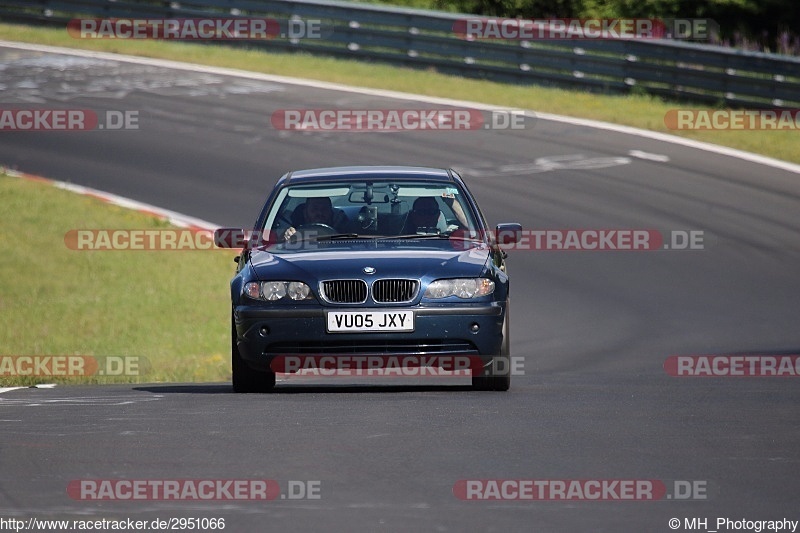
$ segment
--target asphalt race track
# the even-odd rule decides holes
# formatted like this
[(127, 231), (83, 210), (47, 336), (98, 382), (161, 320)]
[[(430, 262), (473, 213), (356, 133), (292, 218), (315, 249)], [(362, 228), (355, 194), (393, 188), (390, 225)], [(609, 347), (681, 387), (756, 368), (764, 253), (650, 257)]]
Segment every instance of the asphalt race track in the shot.
[[(269, 120), (275, 110), (304, 108), (411, 109), (442, 107), (432, 104), (203, 72), (0, 47), (0, 106), (138, 112), (139, 130), (68, 132), (0, 132), (0, 165), (96, 188), (227, 226), (249, 226), (275, 180), (286, 170), (350, 164), (407, 164), (454, 167), (462, 172), (490, 223), (519, 222), (527, 229), (624, 228), (703, 232), (703, 249), (640, 251), (509, 251), (512, 286), (512, 354), (524, 360), (524, 375), (514, 375), (509, 393), (474, 393), (460, 382), (282, 383), (276, 395), (233, 395), (229, 383), (116, 386), (60, 386), (49, 389), (21, 389), (0, 393), (0, 518), (92, 520), (113, 519), (225, 518), (225, 531), (307, 530), (430, 531), (674, 531), (668, 520), (677, 517), (680, 531), (717, 529), (717, 520), (800, 520), (800, 377), (672, 377), (663, 368), (669, 356), (709, 354), (799, 354), (800, 346), (800, 174), (702, 150), (619, 133), (530, 118), (523, 129), (363, 133), (280, 131)], [(464, 501), (457, 497), (459, 480), (497, 480), (583, 480), (655, 480), (668, 491), (657, 501), (582, 500), (522, 501)], [(281, 492), (271, 500), (178, 500), (95, 501), (67, 491), (73, 480), (273, 480)], [(295, 499), (301, 490), (319, 497)]]

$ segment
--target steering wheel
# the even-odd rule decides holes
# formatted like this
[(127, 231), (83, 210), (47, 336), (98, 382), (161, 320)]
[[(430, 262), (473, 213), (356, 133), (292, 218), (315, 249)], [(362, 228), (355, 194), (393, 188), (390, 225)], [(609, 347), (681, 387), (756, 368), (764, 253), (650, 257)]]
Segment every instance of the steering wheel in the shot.
[(336, 234), (340, 232), (328, 224), (320, 223), (306, 223), (308, 224), (303, 224), (297, 227), (296, 231), (290, 238), (290, 242), (295, 242), (299, 240), (305, 240), (311, 237), (316, 237)]
[(299, 231), (305, 231), (316, 230), (322, 232), (323, 235), (328, 235), (338, 233), (338, 230), (327, 224), (321, 223), (309, 223), (301, 225), (296, 229)]

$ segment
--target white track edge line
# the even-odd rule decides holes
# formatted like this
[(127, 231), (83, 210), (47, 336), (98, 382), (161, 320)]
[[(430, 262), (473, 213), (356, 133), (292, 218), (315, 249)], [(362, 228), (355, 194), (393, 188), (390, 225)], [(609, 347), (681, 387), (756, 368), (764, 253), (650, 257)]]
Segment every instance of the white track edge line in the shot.
[(56, 180), (36, 175), (21, 172), (11, 169), (4, 168), (0, 166), (0, 170), (12, 177), (41, 181), (46, 182), (58, 188), (82, 195), (98, 198), (110, 204), (148, 214), (155, 215), (168, 221), (172, 224), (179, 227), (213, 231), (221, 226), (220, 225), (194, 217), (114, 194), (83, 186)]
[[(0, 46), (34, 51), (55, 53), (168, 68), (280, 83), (380, 97), (452, 106), (457, 106), (489, 111), (507, 111), (510, 107), (437, 97), (426, 96), (387, 90), (373, 89), (292, 77), (263, 74), (228, 68), (207, 66), (168, 60), (146, 58), (106, 52), (100, 52), (0, 40)], [(528, 116), (538, 119), (616, 132), (674, 144), (736, 158), (794, 173), (800, 174), (800, 164), (793, 163), (741, 150), (689, 139), (669, 134), (599, 121), (533, 111), (525, 111)]]

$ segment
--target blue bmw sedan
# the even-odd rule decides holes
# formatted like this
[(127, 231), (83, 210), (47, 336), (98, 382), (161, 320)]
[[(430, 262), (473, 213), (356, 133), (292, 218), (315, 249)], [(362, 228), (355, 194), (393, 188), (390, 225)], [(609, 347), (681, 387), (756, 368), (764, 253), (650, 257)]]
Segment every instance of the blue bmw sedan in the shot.
[(280, 178), (264, 204), (250, 239), (236, 260), (238, 265), (231, 283), (232, 313), (232, 381), (235, 392), (268, 392), (274, 390), (277, 372), (287, 372), (287, 359), (345, 361), (377, 359), (403, 361), (403, 365), (459, 367), (457, 361), (468, 361), (473, 389), (503, 391), (510, 388), (509, 282), (502, 245), (516, 242), (522, 226), (508, 222), (490, 229), (461, 177), (454, 170), (416, 167), (371, 166), (327, 168), (289, 172)]

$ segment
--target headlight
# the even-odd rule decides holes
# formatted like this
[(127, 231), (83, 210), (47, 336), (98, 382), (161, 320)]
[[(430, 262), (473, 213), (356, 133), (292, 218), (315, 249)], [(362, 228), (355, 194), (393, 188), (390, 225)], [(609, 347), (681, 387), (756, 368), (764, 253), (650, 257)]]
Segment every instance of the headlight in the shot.
[(263, 298), (270, 301), (274, 301), (283, 298), (286, 294), (286, 282), (278, 281), (261, 282), (261, 290)]
[(428, 285), (425, 294), (425, 298), (437, 299), (455, 296), (464, 299), (476, 298), (492, 294), (495, 287), (494, 281), (484, 278), (462, 278), (460, 279), (445, 279), (437, 280)]
[(297, 301), (307, 299), (311, 297), (311, 292), (309, 286), (301, 282), (291, 281), (266, 281), (262, 282), (248, 282), (244, 287), (244, 294), (253, 299), (258, 299), (270, 301), (277, 301), (286, 298)]
[(310, 288), (304, 283), (300, 282), (288, 282), (286, 291), (289, 297), (294, 300), (301, 300), (305, 299), (309, 296), (310, 292)]
[(257, 282), (248, 282), (244, 287), (244, 294), (253, 299), (260, 299), (260, 284)]

